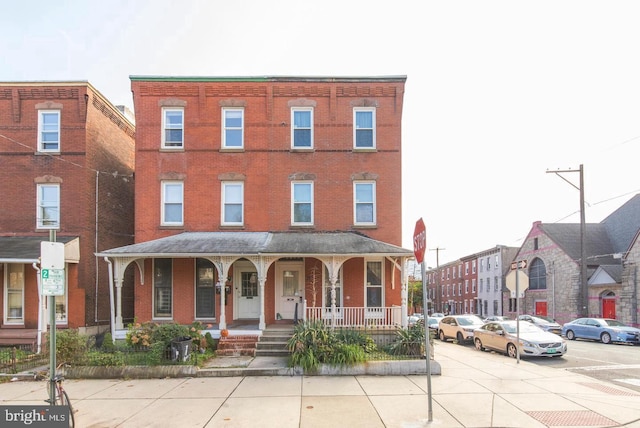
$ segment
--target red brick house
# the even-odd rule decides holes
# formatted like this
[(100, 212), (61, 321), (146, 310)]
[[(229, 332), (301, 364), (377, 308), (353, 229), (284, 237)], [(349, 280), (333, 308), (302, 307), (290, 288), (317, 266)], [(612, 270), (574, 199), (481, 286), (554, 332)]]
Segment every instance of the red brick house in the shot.
[(106, 265), (95, 257), (96, 250), (133, 243), (133, 219), (128, 213), (133, 211), (134, 125), (88, 82), (0, 82), (0, 178), (3, 200), (0, 218), (0, 310), (0, 344), (40, 343), (38, 332), (47, 331), (47, 299), (41, 297), (39, 263), (41, 241), (55, 240), (65, 244), (65, 295), (55, 297), (56, 323), (61, 328), (81, 328), (89, 334), (109, 325), (109, 290), (105, 282), (108, 272)]
[(114, 302), (113, 328), (120, 337), (125, 329), (118, 296), (126, 291), (121, 282), (127, 272), (135, 272), (135, 314), (137, 321), (167, 321), (188, 324), (198, 320), (214, 326), (212, 330), (242, 328), (251, 325), (262, 331), (270, 323), (322, 318), (333, 325), (366, 326), (406, 325), (407, 282), (404, 262), (414, 253), (401, 247), (401, 121), (406, 77), (155, 77), (131, 76), (136, 124), (136, 174), (135, 244), (98, 253), (113, 269)]

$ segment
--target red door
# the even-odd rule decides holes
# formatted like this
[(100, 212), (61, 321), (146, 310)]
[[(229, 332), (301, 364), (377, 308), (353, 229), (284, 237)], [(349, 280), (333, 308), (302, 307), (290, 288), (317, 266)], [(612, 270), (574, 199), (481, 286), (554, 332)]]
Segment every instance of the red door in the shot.
[(604, 318), (608, 318), (615, 319), (616, 317), (615, 298), (603, 298), (602, 301), (602, 313)]
[(547, 316), (547, 302), (545, 301), (536, 301), (535, 304), (535, 315)]

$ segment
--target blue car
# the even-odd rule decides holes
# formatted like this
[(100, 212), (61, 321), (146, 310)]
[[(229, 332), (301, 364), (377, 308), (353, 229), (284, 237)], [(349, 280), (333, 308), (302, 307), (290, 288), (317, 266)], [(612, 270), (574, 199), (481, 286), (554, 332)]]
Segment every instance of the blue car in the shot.
[(594, 340), (607, 344), (616, 342), (623, 343), (640, 344), (640, 329), (626, 325), (618, 320), (601, 318), (579, 318), (567, 323), (562, 326), (562, 335), (571, 341), (578, 338)]

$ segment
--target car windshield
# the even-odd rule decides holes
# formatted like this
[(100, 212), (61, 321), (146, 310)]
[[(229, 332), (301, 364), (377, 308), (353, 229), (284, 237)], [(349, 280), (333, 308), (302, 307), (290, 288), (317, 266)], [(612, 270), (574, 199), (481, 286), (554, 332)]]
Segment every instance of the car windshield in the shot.
[(465, 326), (477, 324), (483, 324), (482, 320), (477, 317), (471, 316), (469, 317), (461, 317), (457, 318), (459, 324)]
[(627, 325), (617, 320), (613, 319), (608, 319), (604, 320), (606, 324), (612, 327), (626, 327)]

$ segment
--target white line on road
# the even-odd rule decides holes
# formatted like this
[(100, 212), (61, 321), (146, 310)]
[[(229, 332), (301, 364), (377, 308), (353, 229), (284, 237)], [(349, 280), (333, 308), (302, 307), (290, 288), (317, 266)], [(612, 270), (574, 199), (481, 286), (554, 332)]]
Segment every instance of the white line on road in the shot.
[(640, 369), (640, 364), (621, 364), (617, 365), (609, 365), (595, 366), (577, 367), (567, 368), (567, 370), (595, 371), (602, 370), (609, 370), (632, 369)]

